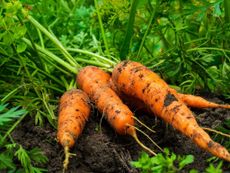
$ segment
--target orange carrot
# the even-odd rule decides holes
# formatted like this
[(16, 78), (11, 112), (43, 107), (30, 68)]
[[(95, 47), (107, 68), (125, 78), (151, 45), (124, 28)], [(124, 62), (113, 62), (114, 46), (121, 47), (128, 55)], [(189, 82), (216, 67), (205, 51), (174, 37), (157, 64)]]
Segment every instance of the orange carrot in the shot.
[(140, 110), (145, 112), (146, 113), (150, 113), (150, 111), (146, 105), (145, 106), (144, 102), (137, 98), (127, 95), (122, 92), (118, 90), (117, 86), (113, 83), (112, 78), (110, 78), (109, 85), (110, 83), (110, 88), (114, 90), (116, 93), (127, 106), (131, 109), (135, 111), (140, 111)]
[(227, 149), (212, 140), (208, 134), (198, 125), (192, 112), (188, 108), (180, 99), (174, 90), (170, 89), (168, 85), (164, 82), (150, 70), (146, 67), (139, 63), (130, 61), (123, 61), (117, 65), (113, 71), (112, 76), (113, 82), (117, 85), (118, 89), (128, 95), (136, 97), (140, 99), (147, 105), (148, 105), (154, 114), (162, 119), (184, 134), (192, 139), (197, 145), (216, 156), (226, 160), (230, 162), (230, 154)]
[(69, 154), (69, 149), (74, 146), (75, 142), (75, 141), (79, 136), (81, 134), (86, 122), (87, 121), (90, 114), (90, 106), (89, 101), (90, 103), (88, 96), (81, 90), (77, 89), (73, 89), (64, 93), (61, 98), (59, 106), (58, 125), (57, 138), (60, 144), (64, 147), (65, 153), (65, 159), (63, 164), (64, 170), (67, 168), (69, 162), (70, 152)]
[(97, 108), (105, 117), (110, 124), (116, 131), (118, 133), (122, 135), (126, 135), (127, 134), (131, 136), (146, 150), (155, 155), (155, 153), (141, 143), (137, 137), (136, 131), (134, 125), (133, 113), (130, 111), (128, 107), (124, 104), (123, 103), (116, 93), (110, 87), (109, 81), (110, 79), (110, 75), (96, 67), (92, 66), (87, 66), (80, 71), (77, 77), (77, 82), (80, 88), (88, 94), (90, 98), (95, 104)]
[[(164, 87), (168, 87), (171, 91), (172, 92), (177, 95), (180, 100), (182, 101), (188, 106), (196, 108), (221, 108), (230, 109), (230, 105), (220, 104), (215, 103), (207, 100), (199, 96), (192, 95), (188, 94), (184, 94), (176, 92), (177, 91), (171, 88), (170, 89), (168, 85), (164, 85), (167, 83), (158, 80), (158, 82), (160, 81), (160, 85), (161, 83)], [(137, 98), (127, 95), (118, 89), (116, 85), (113, 82), (111, 78), (110, 81), (110, 85), (113, 90), (118, 94), (125, 103), (126, 104), (131, 108), (136, 110), (140, 110), (144, 111), (148, 113), (150, 112), (148, 107), (144, 104), (144, 102)], [(158, 75), (157, 79), (159, 77)]]
[(187, 105), (191, 107), (200, 108), (223, 108), (230, 109), (230, 105), (219, 104), (208, 101), (201, 97), (188, 94), (182, 94), (178, 93), (178, 96), (180, 100), (181, 100)]

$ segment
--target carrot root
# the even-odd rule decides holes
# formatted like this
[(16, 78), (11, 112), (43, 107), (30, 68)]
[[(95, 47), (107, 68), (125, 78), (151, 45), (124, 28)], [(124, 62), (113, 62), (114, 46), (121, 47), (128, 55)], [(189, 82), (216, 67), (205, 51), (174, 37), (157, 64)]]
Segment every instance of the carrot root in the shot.
[(201, 97), (188, 94), (184, 94), (178, 93), (177, 94), (179, 98), (180, 99), (187, 105), (191, 107), (200, 108), (219, 108), (230, 109), (230, 105), (219, 104), (211, 102)]
[(138, 134), (135, 133), (131, 134), (131, 135), (140, 146), (149, 153), (155, 156), (156, 156), (156, 153), (152, 150), (146, 146), (141, 142), (137, 136), (137, 135)]
[(213, 132), (220, 135), (230, 138), (230, 135), (217, 130), (212, 129), (207, 127), (203, 127), (201, 128), (207, 131)]
[(149, 127), (147, 125), (137, 118), (138, 117), (133, 116), (134, 119), (140, 124), (150, 131), (150, 132), (155, 133), (157, 132), (155, 131)]
[(80, 88), (88, 94), (90, 98), (95, 104), (99, 111), (107, 120), (111, 126), (118, 134), (125, 135), (129, 135), (133, 137), (139, 145), (150, 153), (156, 155), (152, 150), (147, 147), (142, 143), (141, 143), (136, 134), (134, 126), (134, 121), (133, 114), (128, 107), (124, 104), (120, 98), (112, 88), (111, 90), (110, 81), (110, 75), (98, 68), (93, 66), (87, 66), (80, 71), (77, 77), (77, 82)]
[(69, 162), (70, 155), (69, 148), (70, 147), (66, 146), (64, 148), (65, 158), (63, 162), (63, 172), (67, 169)]
[(152, 140), (150, 136), (145, 133), (145, 132), (138, 128), (134, 126), (134, 128), (148, 138), (153, 144), (154, 145), (162, 152), (164, 152), (164, 151), (156, 142)]
[(79, 136), (81, 133), (90, 114), (90, 110), (89, 99), (87, 95), (81, 90), (77, 89), (73, 89), (68, 91), (63, 94), (60, 100), (59, 108), (58, 121), (57, 138), (59, 143), (63, 146), (65, 155), (65, 158), (63, 164), (63, 171), (67, 169), (69, 161), (70, 156), (74, 154), (69, 154), (69, 149), (74, 146), (75, 142), (75, 141)]
[[(153, 72), (146, 67), (139, 63), (130, 61), (123, 61), (117, 65), (114, 69), (112, 73), (112, 79), (115, 84), (120, 91), (128, 95), (132, 96), (141, 100), (148, 106), (155, 115), (163, 119), (167, 123), (168, 123), (185, 135), (192, 139), (196, 144), (205, 150), (220, 158), (224, 159), (230, 162), (230, 154), (226, 148), (215, 142), (211, 140), (210, 136), (198, 125), (192, 112), (188, 108), (183, 100), (178, 95), (175, 90), (171, 89), (162, 79)], [(221, 106), (227, 108), (229, 106)]]

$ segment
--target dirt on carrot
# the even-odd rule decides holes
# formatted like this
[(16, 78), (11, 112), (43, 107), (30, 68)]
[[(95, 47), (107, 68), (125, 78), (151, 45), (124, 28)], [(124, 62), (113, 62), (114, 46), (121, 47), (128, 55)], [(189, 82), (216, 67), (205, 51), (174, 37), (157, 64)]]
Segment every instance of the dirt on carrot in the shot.
[(137, 137), (134, 121), (134, 116), (133, 114), (128, 107), (122, 101), (116, 93), (115, 91), (110, 88), (109, 79), (110, 81), (110, 75), (100, 69), (93, 66), (87, 66), (80, 71), (77, 76), (77, 82), (80, 88), (88, 94), (90, 98), (95, 104), (95, 105), (101, 114), (106, 118), (109, 123), (114, 129), (116, 132), (122, 135), (126, 135), (127, 134), (131, 136), (146, 150), (150, 153), (154, 155), (156, 155), (152, 150), (146, 147), (141, 143)]
[(213, 141), (205, 131), (199, 126), (192, 113), (184, 103), (178, 96), (175, 90), (170, 89), (168, 85), (157, 75), (153, 72), (141, 64), (136, 62), (128, 61), (123, 61), (115, 67), (112, 76), (113, 81), (120, 91), (124, 92), (125, 94), (130, 95), (142, 100), (152, 111), (155, 115), (161, 118), (166, 122), (170, 124), (175, 128), (190, 138), (200, 147), (208, 151), (214, 155), (230, 162), (230, 155), (228, 151), (224, 147), (217, 143)]
[(66, 169), (68, 165), (70, 156), (69, 149), (74, 146), (76, 140), (82, 132), (86, 122), (88, 120), (90, 113), (90, 101), (88, 97), (82, 90), (76, 89), (71, 89), (73, 90), (66, 91), (62, 96), (60, 100), (59, 108), (58, 121), (57, 138), (59, 142), (63, 147), (65, 151), (65, 158), (63, 166), (65, 170)]

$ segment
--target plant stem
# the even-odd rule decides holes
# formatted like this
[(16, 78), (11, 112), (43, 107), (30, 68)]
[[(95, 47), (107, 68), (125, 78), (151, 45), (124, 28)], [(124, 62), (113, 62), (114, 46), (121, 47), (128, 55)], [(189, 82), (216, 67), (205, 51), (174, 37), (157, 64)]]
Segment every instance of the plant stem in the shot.
[[(75, 75), (78, 71), (78, 68), (73, 67), (77, 65), (76, 64), (73, 66), (70, 64), (66, 62), (51, 52), (46, 49), (43, 48), (36, 44), (34, 44), (34, 45), (38, 51), (39, 51), (48, 56), (53, 60), (66, 68), (70, 71), (74, 73)], [(31, 47), (32, 47), (32, 46), (31, 42), (27, 39), (26, 38), (22, 38), (22, 39), (25, 43)]]
[(36, 29), (38, 33), (39, 39), (40, 39), (41, 47), (44, 48), (44, 46), (45, 48), (44, 43), (41, 32), (40, 31), (37, 27)]
[(57, 38), (53, 35), (43, 26), (36, 20), (31, 16), (29, 14), (27, 17), (30, 22), (37, 28), (43, 32), (54, 44), (58, 47), (64, 56), (71, 65), (80, 67), (80, 66), (75, 60), (68, 52)]
[(100, 27), (102, 36), (103, 38), (104, 43), (106, 51), (107, 54), (111, 54), (109, 52), (109, 48), (105, 34), (105, 33), (101, 17), (99, 9), (97, 0), (94, 0), (94, 5), (95, 3), (96, 10), (98, 17)]
[(25, 86), (26, 84), (25, 85), (21, 85), (16, 88), (10, 92), (0, 100), (1, 103), (4, 103), (10, 99), (10, 97), (17, 93), (19, 89)]
[(212, 47), (197, 47), (195, 48), (187, 49), (186, 52), (190, 52), (197, 51), (202, 50), (200, 51), (204, 50), (208, 50), (219, 51), (223, 52), (223, 53), (225, 56), (226, 57), (230, 60), (230, 57), (225, 53), (230, 53), (230, 50), (220, 48)]
[(111, 65), (116, 65), (116, 62), (113, 61), (107, 58), (94, 53), (90, 52), (89, 51), (76, 48), (67, 48), (68, 52), (69, 51), (85, 54), (88, 55), (92, 57), (94, 57), (98, 59), (100, 59), (104, 61), (105, 61)]
[(9, 130), (8, 128), (8, 130), (3, 137), (1, 141), (2, 143), (9, 134), (10, 136), (10, 134), (23, 119), (24, 119), (28, 112), (27, 112), (21, 116), (11, 127)]
[(228, 0), (224, 0), (224, 4), (225, 16), (225, 21), (226, 23), (230, 23), (230, 1)]
[(120, 55), (121, 60), (127, 59), (126, 58), (126, 57), (129, 51), (130, 46), (130, 42), (133, 34), (133, 30), (135, 18), (135, 15), (138, 3), (138, 0), (133, 0), (131, 7), (130, 15), (129, 18), (126, 31), (125, 38), (123, 44), (121, 48)]
[(110, 68), (110, 66), (106, 64), (99, 62), (98, 62), (94, 60), (90, 60), (81, 58), (77, 58), (75, 59), (79, 62), (82, 62), (96, 66), (107, 68)]
[(156, 0), (156, 5), (150, 17), (150, 19), (146, 30), (141, 42), (137, 55), (138, 58), (141, 52), (146, 38), (149, 32), (149, 31), (151, 28), (153, 21), (154, 17), (155, 19), (156, 10), (158, 7), (158, 0)]

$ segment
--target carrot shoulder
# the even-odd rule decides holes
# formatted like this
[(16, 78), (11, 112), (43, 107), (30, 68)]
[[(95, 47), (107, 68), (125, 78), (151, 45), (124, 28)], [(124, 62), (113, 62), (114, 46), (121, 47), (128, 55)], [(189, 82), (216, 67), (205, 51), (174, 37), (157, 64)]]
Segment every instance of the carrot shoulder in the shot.
[(57, 138), (60, 144), (64, 147), (65, 151), (64, 169), (66, 169), (69, 161), (70, 152), (69, 154), (69, 148), (73, 147), (75, 143), (75, 141), (79, 136), (81, 134), (86, 122), (87, 121), (90, 114), (90, 106), (89, 101), (90, 103), (88, 96), (81, 90), (77, 89), (73, 89), (64, 93), (61, 98), (59, 104), (58, 126), (57, 133)]
[(165, 121), (184, 134), (192, 139), (197, 145), (216, 156), (226, 160), (230, 162), (230, 154), (224, 147), (217, 143), (213, 141), (209, 136), (203, 129), (199, 127), (192, 113), (184, 103), (178, 96), (174, 90), (170, 89), (168, 85), (160, 80), (158, 76), (150, 70), (141, 64), (136, 62), (124, 61), (116, 66), (112, 74), (112, 78), (118, 89), (126, 94), (136, 97), (142, 100), (152, 111), (155, 115), (161, 118)]

